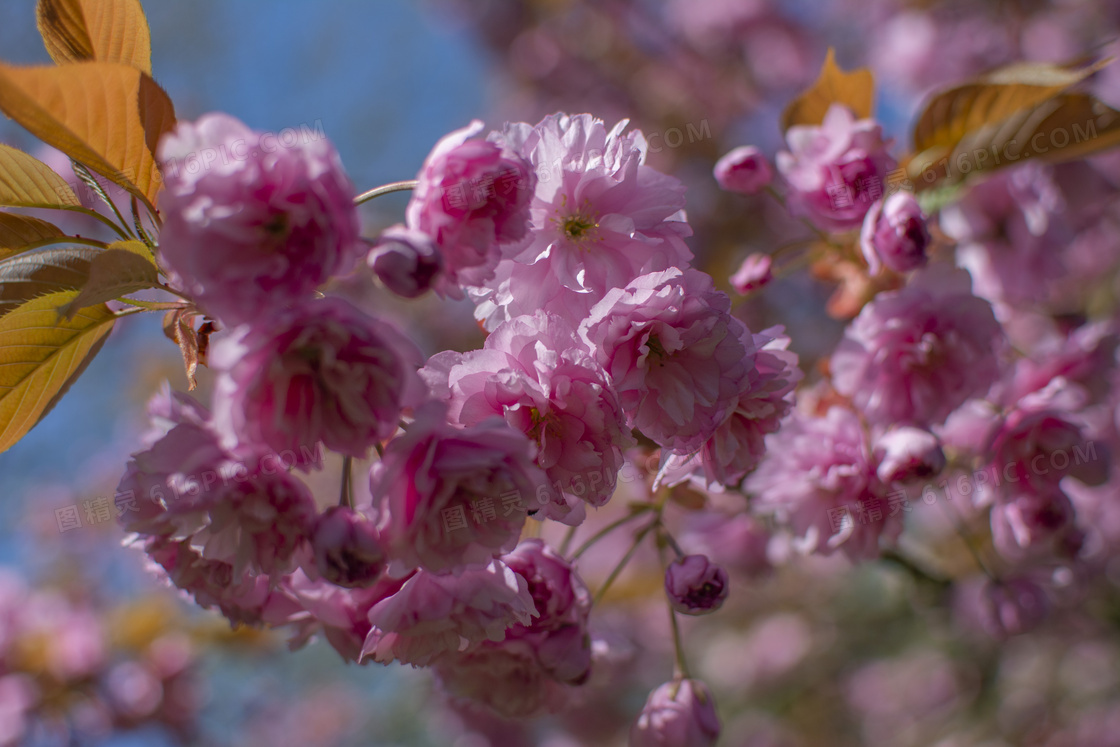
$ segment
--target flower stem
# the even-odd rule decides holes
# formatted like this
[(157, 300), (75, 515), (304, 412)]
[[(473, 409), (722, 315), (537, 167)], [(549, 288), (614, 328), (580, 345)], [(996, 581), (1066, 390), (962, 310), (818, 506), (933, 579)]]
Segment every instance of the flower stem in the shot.
[(561, 543), (558, 551), (561, 556), (566, 556), (574, 537), (577, 527), (573, 526), (568, 528)]
[(671, 547), (678, 558), (683, 558), (685, 554), (676, 541), (663, 525), (659, 529), (659, 534), (670, 547)]
[(593, 599), (593, 605), (599, 604), (602, 599), (617, 578), (625, 568), (647, 534), (657, 526), (659, 522), (659, 518), (646, 525), (635, 537), (632, 545), (616, 567), (612, 571), (602, 585), (596, 592)]
[(675, 678), (691, 679), (684, 652), (683, 645), (676, 613), (668, 603), (667, 607), (670, 619), (673, 638), (675, 657)]
[(914, 578), (921, 581), (939, 586), (948, 586), (952, 584), (951, 580), (932, 573), (923, 568), (911, 558), (895, 549), (887, 549), (882, 552), (881, 556), (883, 560), (892, 562), (904, 569)]
[(354, 204), (359, 205), (373, 199), (393, 192), (411, 190), (417, 186), (418, 181), (414, 180), (406, 180), (387, 184), (367, 191), (354, 198)]
[(342, 470), (342, 475), (339, 504), (340, 505), (353, 509), (353, 502), (351, 472), (352, 464), (352, 457), (348, 455), (343, 457)]
[[(569, 560), (573, 562), (577, 559), (587, 550), (603, 537), (611, 532), (615, 529), (627, 523), (636, 517), (653, 508), (651, 504), (642, 504), (631, 508), (631, 512), (625, 516), (613, 522), (602, 529), (582, 544), (571, 557)], [(568, 544), (567, 538), (564, 544)], [(563, 548), (560, 553), (563, 554)]]

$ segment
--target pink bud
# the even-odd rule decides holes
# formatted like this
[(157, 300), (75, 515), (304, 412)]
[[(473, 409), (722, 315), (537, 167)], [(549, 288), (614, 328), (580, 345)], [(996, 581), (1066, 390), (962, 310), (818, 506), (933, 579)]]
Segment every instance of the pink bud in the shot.
[(926, 250), (931, 241), (924, 214), (915, 199), (907, 192), (896, 192), (888, 197), (873, 204), (864, 219), (860, 237), (861, 248), (872, 275), (877, 274), (882, 264), (896, 272), (905, 272), (923, 267), (927, 262)]
[(665, 573), (665, 589), (673, 609), (683, 614), (694, 615), (703, 615), (717, 610), (723, 603), (729, 591), (727, 572), (721, 567), (713, 563), (704, 555), (689, 555), (672, 562)]
[(715, 710), (713, 697), (707, 687), (700, 681), (686, 679), (662, 684), (651, 693), (637, 721), (631, 729), (629, 747), (711, 747), (719, 737), (721, 726)]
[(348, 507), (336, 506), (329, 509), (319, 518), (312, 540), (312, 545), (318, 571), (326, 580), (339, 586), (354, 588), (367, 586), (379, 577), (385, 565), (385, 555), (376, 529), (373, 523)]
[(718, 183), (724, 190), (746, 194), (756, 194), (769, 185), (773, 177), (773, 172), (769, 163), (756, 146), (742, 146), (734, 149), (723, 156), (717, 163), (714, 169), (714, 175)]
[(423, 232), (398, 224), (383, 231), (377, 242), (368, 254), (367, 263), (378, 278), (391, 292), (406, 298), (415, 298), (429, 290), (443, 269), (443, 260), (432, 238)]
[(741, 295), (746, 295), (768, 284), (773, 280), (772, 267), (772, 261), (770, 256), (762, 253), (752, 253), (746, 258), (730, 280), (732, 287)]
[(876, 441), (874, 453), (880, 460), (877, 472), (878, 478), (885, 483), (905, 481), (932, 477), (940, 472), (946, 466), (946, 459), (937, 437), (923, 429), (907, 426), (889, 430)]

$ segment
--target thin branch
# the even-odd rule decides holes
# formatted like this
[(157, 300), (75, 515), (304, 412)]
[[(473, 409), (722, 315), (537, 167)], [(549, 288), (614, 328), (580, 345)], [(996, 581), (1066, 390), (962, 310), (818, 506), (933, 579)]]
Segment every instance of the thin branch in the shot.
[(378, 197), (395, 192), (411, 190), (417, 186), (418, 180), (407, 180), (383, 185), (363, 193), (354, 198), (354, 204), (359, 205)]
[(593, 599), (593, 605), (599, 604), (616, 579), (625, 568), (647, 534), (655, 528), (661, 519), (657, 518), (644, 527), (635, 537), (633, 544), (618, 564), (612, 571), (603, 584), (596, 592)]
[(339, 505), (353, 509), (354, 504), (353, 501), (352, 480), (351, 476), (352, 468), (352, 457), (348, 455), (343, 456), (342, 471), (342, 479), (341, 483)]
[(627, 523), (636, 517), (653, 508), (653, 505), (641, 505), (631, 509), (631, 513), (613, 522), (602, 529), (582, 544), (576, 551), (569, 560), (573, 562), (577, 559), (587, 550), (603, 537), (611, 532), (615, 529)]

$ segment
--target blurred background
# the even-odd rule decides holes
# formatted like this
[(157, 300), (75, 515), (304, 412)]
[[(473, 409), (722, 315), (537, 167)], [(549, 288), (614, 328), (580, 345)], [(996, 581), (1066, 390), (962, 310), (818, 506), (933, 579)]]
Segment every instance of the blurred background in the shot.
[[(768, 199), (720, 192), (710, 174), (716, 159), (735, 145), (757, 144), (770, 156), (782, 147), (778, 118), (786, 102), (814, 79), (830, 45), (843, 68), (871, 66), (878, 84), (876, 112), (901, 155), (909, 144), (909, 123), (927, 92), (1015, 59), (1064, 60), (1105, 49), (1120, 25), (1120, 2), (997, 0), (427, 0), (327, 0), (311, 5), (261, 0), (148, 0), (155, 75), (184, 119), (224, 110), (258, 130), (320, 129), (335, 143), (358, 190), (413, 177), (436, 139), (478, 117), (497, 129), (505, 119), (533, 122), (556, 110), (629, 120), (650, 139), (649, 163), (687, 182), (693, 251), (721, 288), (745, 255), (804, 238), (804, 230)], [(401, 667), (347, 666), (324, 644), (289, 653), (281, 635), (237, 630), (149, 580), (140, 554), (121, 547), (122, 532), (103, 509), (146, 425), (143, 405), (164, 379), (185, 389), (181, 361), (153, 315), (119, 325), (103, 352), (50, 416), (0, 459), (0, 651), (0, 745), (423, 745), (463, 747), (618, 745), (650, 688), (666, 678), (668, 657), (660, 627), (639, 620), (664, 617), (630, 601), (595, 613), (620, 660), (596, 687), (615, 688), (610, 703), (526, 725), (506, 724), (446, 708), (426, 673)], [(728, 746), (1120, 745), (1120, 711), (1110, 705), (1120, 689), (1120, 650), (1113, 629), (1074, 621), (998, 647), (950, 616), (957, 601), (885, 564), (852, 569), (841, 560), (818, 560), (758, 576), (746, 563), (727, 609), (686, 628), (698, 669), (716, 692)], [(809, 378), (844, 326), (823, 312), (831, 289), (804, 271), (739, 304), (736, 311), (754, 330), (785, 324)], [(401, 305), (386, 300), (357, 275), (341, 289), (409, 330), (427, 352), (478, 347), (481, 337), (466, 306), (429, 299)], [(0, 58), (20, 65), (50, 62), (35, 31), (34, 0), (0, 0)], [(392, 195), (365, 207), (366, 236), (400, 220), (408, 195)], [(0, 140), (50, 159), (50, 154), (9, 121), (2, 121)], [(1096, 83), (1100, 96), (1117, 106), (1120, 80), (1112, 68)], [(650, 566), (623, 579), (621, 596), (651, 588)], [(199, 396), (206, 401), (210, 379), (202, 374)], [(1103, 610), (1103, 620), (1120, 620), (1119, 608)]]

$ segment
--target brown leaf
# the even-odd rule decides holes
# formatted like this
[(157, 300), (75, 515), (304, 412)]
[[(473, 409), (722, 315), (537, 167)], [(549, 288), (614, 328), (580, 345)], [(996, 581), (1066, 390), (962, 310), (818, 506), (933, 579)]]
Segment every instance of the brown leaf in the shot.
[(914, 129), (914, 148), (919, 153), (935, 147), (952, 148), (968, 133), (1001, 123), (1018, 112), (1032, 108), (1078, 84), (1100, 69), (1105, 63), (1082, 67), (1044, 63), (1017, 63), (993, 71), (977, 79), (933, 95), (919, 116)]
[(62, 230), (50, 223), (33, 217), (9, 213), (0, 212), (0, 259), (34, 248), (36, 244), (64, 236)]
[[(193, 391), (197, 385), (196, 373), (199, 363), (205, 364), (205, 349), (208, 345), (209, 330), (202, 338), (193, 327), (193, 319), (199, 315), (196, 310), (187, 308), (171, 310), (164, 316), (163, 329), (165, 336), (178, 344), (184, 363), (185, 374), (188, 382), (188, 390)], [(203, 325), (204, 329), (209, 322)]]
[(65, 180), (45, 164), (24, 152), (0, 143), (0, 205), (15, 207), (54, 208), (81, 208), (81, 203)]
[(906, 167), (918, 190), (957, 184), (973, 174), (998, 170), (1036, 157), (1048, 161), (1070, 160), (1115, 147), (1118, 112), (1088, 94), (1067, 90), (1100, 69), (1107, 61), (1088, 66), (1024, 63), (997, 70), (977, 80), (935, 95), (920, 116), (914, 134), (917, 151)]
[(1020, 110), (999, 123), (984, 126), (966, 134), (948, 153), (942, 149), (930, 149), (914, 157), (907, 167), (918, 190), (957, 184), (978, 173), (987, 173), (1035, 159), (1050, 162), (1061, 162), (1085, 157), (1117, 146), (1120, 142), (1120, 111), (1111, 108), (1089, 94), (1070, 92), (1057, 95), (1034, 106)]
[(154, 287), (158, 282), (158, 270), (147, 247), (141, 241), (118, 241), (93, 257), (89, 271), (89, 275), (80, 292), (60, 313), (70, 320), (81, 308), (103, 303), (130, 293)]
[(161, 180), (153, 154), (158, 139), (175, 125), (173, 105), (164, 91), (146, 74), (128, 65), (108, 62), (79, 62), (63, 66), (19, 68), (0, 63), (0, 109), (39, 138), (134, 194), (153, 210)]
[(865, 68), (846, 73), (836, 65), (834, 49), (830, 48), (820, 74), (815, 84), (791, 102), (783, 112), (781, 125), (784, 132), (794, 125), (818, 125), (822, 123), (828, 110), (833, 103), (838, 103), (850, 108), (859, 119), (871, 117), (873, 105), (874, 81), (871, 71)]
[(57, 308), (64, 305), (76, 295), (75, 291), (48, 294), (27, 302), (0, 319), (0, 451), (6, 451), (41, 420), (81, 374), (103, 344), (115, 321), (115, 316), (104, 306), (83, 309), (73, 320), (64, 323), (58, 319)]
[(139, 0), (39, 0), (36, 11), (38, 27), (48, 52), (54, 61), (60, 64), (90, 60), (117, 62), (130, 65), (150, 75), (151, 71), (150, 30)]
[(60, 247), (23, 253), (0, 261), (0, 319), (22, 304), (43, 295), (72, 290), (77, 294), (88, 279), (91, 262), (101, 250), (91, 247)]

